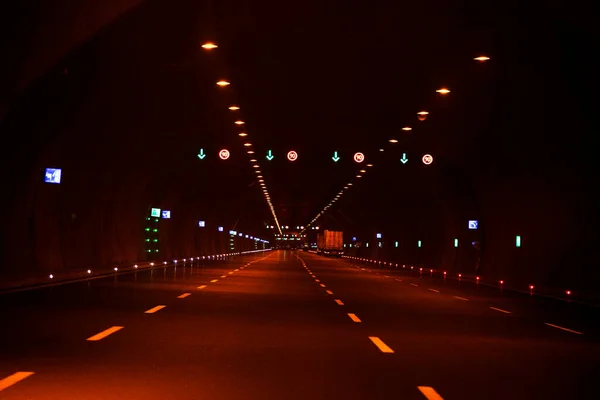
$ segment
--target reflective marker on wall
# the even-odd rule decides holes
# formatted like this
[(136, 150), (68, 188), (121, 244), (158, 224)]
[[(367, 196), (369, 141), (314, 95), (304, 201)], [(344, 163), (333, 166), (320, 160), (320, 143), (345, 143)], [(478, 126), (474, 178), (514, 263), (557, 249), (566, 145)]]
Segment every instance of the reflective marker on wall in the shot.
[(45, 171), (44, 182), (47, 183), (60, 184), (61, 180), (61, 169), (53, 168), (46, 168)]

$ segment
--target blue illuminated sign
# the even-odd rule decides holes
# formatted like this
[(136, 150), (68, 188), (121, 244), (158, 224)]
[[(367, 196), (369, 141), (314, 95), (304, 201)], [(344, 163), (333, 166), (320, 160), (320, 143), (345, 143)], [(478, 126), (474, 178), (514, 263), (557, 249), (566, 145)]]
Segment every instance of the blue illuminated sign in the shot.
[(162, 210), (162, 218), (166, 219), (170, 219), (171, 215), (170, 211), (166, 210)]
[(198, 227), (204, 228), (206, 225), (205, 221), (201, 221), (203, 220), (199, 221), (198, 222)]
[(469, 229), (474, 230), (478, 229), (478, 221), (476, 220), (469, 220), (468, 223)]
[(355, 237), (353, 237), (352, 240), (355, 241), (358, 239)]
[(46, 168), (45, 171), (44, 182), (48, 183), (59, 184), (60, 184), (61, 180), (61, 169), (51, 168)]
[(377, 239), (381, 239), (382, 238), (382, 234), (381, 233), (377, 233), (376, 236)]
[(219, 232), (223, 232), (224, 230), (225, 229), (221, 226), (219, 226), (218, 229)]

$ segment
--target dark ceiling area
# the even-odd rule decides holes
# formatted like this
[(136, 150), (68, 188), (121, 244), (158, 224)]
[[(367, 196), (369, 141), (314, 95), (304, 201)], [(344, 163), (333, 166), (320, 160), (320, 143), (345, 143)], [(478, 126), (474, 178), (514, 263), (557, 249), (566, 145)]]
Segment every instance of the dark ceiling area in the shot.
[[(23, 33), (22, 22), (57, 25), (32, 12), (35, 0), (2, 13), (14, 22), (4, 25), (5, 54), (12, 54), (3, 67), (0, 133), (3, 144), (2, 166), (5, 173), (3, 197), (2, 270), (10, 273), (134, 261), (142, 257), (143, 222), (151, 206), (171, 210), (173, 217), (166, 224), (160, 256), (175, 257), (225, 245), (217, 239), (204, 243), (197, 232), (197, 221), (243, 231), (273, 242), (275, 222), (250, 159), (256, 159), (281, 226), (307, 226), (342, 189), (344, 193), (313, 225), (367, 238), (378, 230), (407, 243), (424, 237), (434, 249), (421, 261), (438, 265), (457, 265), (451, 244), (454, 237), (484, 241), (483, 261), (488, 274), (510, 273), (525, 281), (533, 277), (551, 286), (563, 280), (585, 287), (590, 274), (600, 278), (593, 249), (597, 234), (599, 192), (594, 165), (594, 133), (598, 132), (595, 104), (598, 40), (596, 29), (581, 10), (576, 18), (553, 4), (508, 2), (406, 2), (390, 1), (284, 2), (149, 0), (140, 4), (112, 2), (96, 14), (97, 31), (71, 37), (69, 50), (46, 58), (55, 62), (27, 82), (16, 72), (31, 71), (25, 49), (52, 52)], [(62, 184), (53, 186), (42, 183), (46, 167), (62, 168)], [(479, 219), (482, 229), (472, 238), (465, 228), (467, 219)], [(528, 246), (517, 256), (512, 247), (515, 235), (522, 235)], [(232, 156), (224, 161), (217, 158), (220, 149), (228, 149)], [(352, 162), (354, 152), (364, 152), (365, 163)], [(209, 52), (200, 46), (210, 40), (219, 46)], [(420, 162), (425, 153), (435, 157), (431, 166)], [(285, 154), (297, 150), (298, 160), (290, 163)], [(429, 111), (426, 121), (417, 120), (417, 111)], [(470, 263), (474, 255), (467, 252), (458, 262)], [(479, 54), (491, 57), (486, 63), (473, 60)], [(230, 81), (231, 86), (217, 87), (219, 79)], [(443, 86), (451, 91), (445, 96), (435, 92)], [(66, 46), (57, 35), (55, 50)], [(242, 144), (252, 142), (253, 156)], [(229, 111), (229, 105), (240, 105), (240, 111)], [(405, 153), (409, 163), (399, 162)], [(341, 161), (331, 160), (336, 151)]]

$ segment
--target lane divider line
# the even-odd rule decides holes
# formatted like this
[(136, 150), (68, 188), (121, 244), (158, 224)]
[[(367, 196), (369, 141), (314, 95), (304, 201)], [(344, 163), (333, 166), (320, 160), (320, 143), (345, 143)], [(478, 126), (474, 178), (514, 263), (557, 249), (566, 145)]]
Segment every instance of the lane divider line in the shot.
[(123, 326), (113, 326), (101, 332), (86, 339), (88, 341), (98, 341), (120, 330), (124, 328)]
[(236, 272), (240, 270), (238, 269), (233, 270)]
[(207, 285), (202, 285), (198, 287), (196, 288), (198, 289), (203, 289), (207, 287)]
[(428, 290), (433, 292), (440, 293), (440, 291), (432, 288), (429, 288)]
[(182, 299), (187, 297), (191, 295), (191, 293), (184, 293), (180, 295), (176, 298)]
[(34, 374), (34, 372), (19, 371), (1, 380), (0, 381), (0, 391), (1, 391), (25, 379)]
[(230, 275), (234, 273), (234, 271), (233, 271), (227, 273)]
[(500, 312), (508, 314), (511, 314), (511, 312), (509, 311), (494, 307), (489, 307), (490, 309)]
[(381, 352), (386, 353), (394, 353), (394, 351), (388, 346), (378, 337), (370, 336), (369, 338), (378, 348)]
[(320, 280), (319, 279), (315, 279), (315, 282), (320, 282)]
[(432, 387), (426, 386), (418, 386), (418, 390), (429, 400), (443, 400), (443, 399)]
[(402, 280), (397, 278), (394, 279), (397, 281), (402, 282)]
[(165, 308), (167, 306), (163, 305), (159, 305), (157, 306), (145, 311), (145, 313), (150, 314), (155, 313)]
[(453, 296), (454, 298), (465, 301), (469, 301), (468, 299), (463, 297), (457, 296)]
[(409, 284), (415, 287), (419, 287), (419, 285), (417, 284), (411, 283)]
[(576, 334), (583, 335), (583, 333), (578, 331), (573, 330), (563, 327), (549, 323), (543, 323), (548, 326), (566, 331), (572, 333)]
[(348, 313), (348, 315), (353, 322), (359, 323), (362, 321), (353, 313)]
[(330, 295), (333, 295), (333, 292), (330, 290), (326, 290), (326, 293)]
[(325, 287), (327, 286), (324, 284), (320, 284), (320, 286), (324, 288)]
[(335, 299), (335, 301), (338, 305), (343, 306), (344, 304), (341, 300), (337, 299)]
[(218, 279), (215, 279), (211, 280), (211, 284), (212, 283), (218, 282)]
[(219, 278), (226, 278), (227, 276), (228, 275), (223, 275)]

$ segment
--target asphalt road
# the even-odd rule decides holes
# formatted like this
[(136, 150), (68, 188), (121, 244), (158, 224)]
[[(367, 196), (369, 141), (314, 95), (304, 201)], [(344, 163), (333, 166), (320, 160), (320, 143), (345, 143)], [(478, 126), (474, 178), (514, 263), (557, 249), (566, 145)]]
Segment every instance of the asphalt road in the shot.
[(598, 310), (507, 293), (393, 271), (310, 254), (276, 251), (206, 263), (201, 267), (172, 267), (0, 296), (0, 399), (427, 399), (570, 399), (595, 398), (600, 370), (600, 351)]

